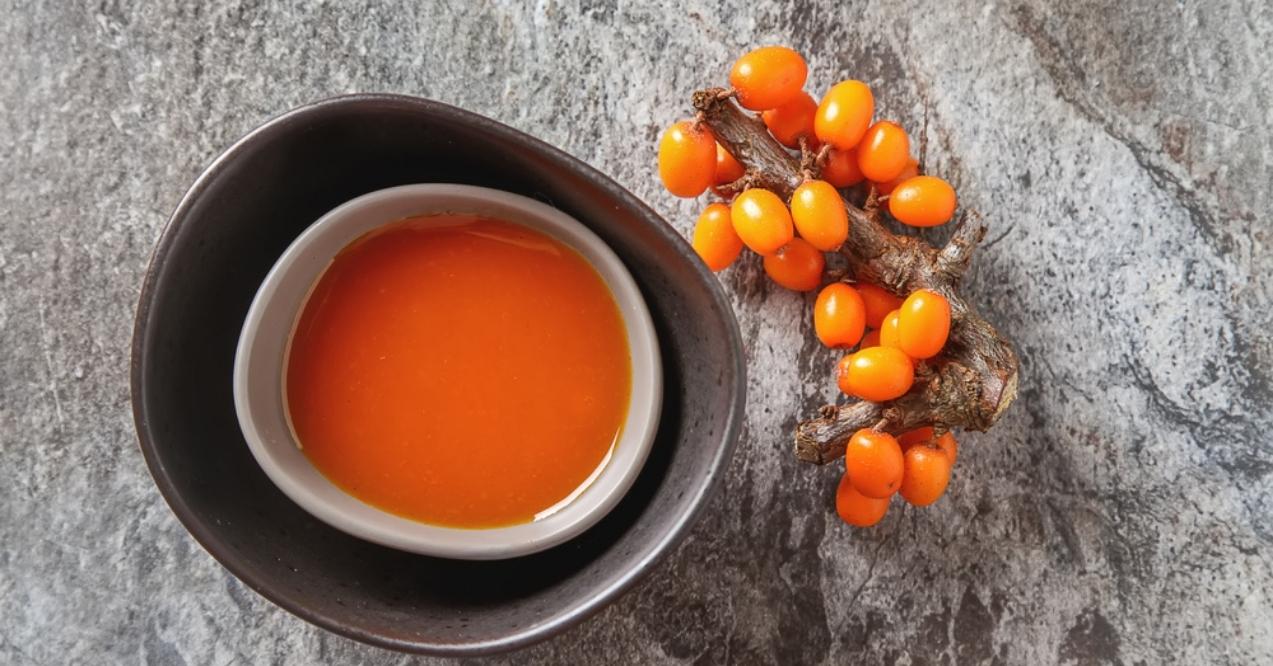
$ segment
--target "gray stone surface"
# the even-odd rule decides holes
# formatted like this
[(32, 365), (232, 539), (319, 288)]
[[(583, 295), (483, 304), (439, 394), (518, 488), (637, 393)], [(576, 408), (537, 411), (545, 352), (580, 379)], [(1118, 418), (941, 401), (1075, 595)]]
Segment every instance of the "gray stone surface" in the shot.
[(949, 496), (927, 510), (897, 509), (874, 531), (847, 530), (829, 509), (837, 472), (800, 465), (788, 453), (793, 420), (836, 396), (829, 374), (834, 356), (792, 335), (793, 321), (806, 330), (809, 300), (766, 286), (754, 261), (723, 274), (750, 347), (750, 415), (725, 487), (689, 540), (638, 588), (585, 625), (507, 661), (831, 663), (1269, 663), (1273, 658), (1273, 250), (1268, 217), (1273, 149), (1273, 7), (1266, 2), (1198, 3), (935, 3), (685, 2), (650, 8), (627, 2), (399, 3), (47, 2), (0, 2), (0, 663), (402, 663), (410, 659), (326, 634), (272, 606), (231, 577), (186, 535), (151, 483), (134, 440), (127, 383), (129, 335), (141, 274), (164, 219), (198, 171), (235, 138), (282, 110), (325, 96), (354, 91), (395, 91), (432, 97), (480, 112), (546, 139), (614, 176), (686, 232), (701, 203), (672, 200), (656, 185), (653, 144), (660, 128), (685, 111), (692, 88), (722, 81), (732, 58), (753, 44), (787, 42), (809, 55), (814, 89), (850, 75), (874, 84), (882, 112), (918, 132), (927, 114), (930, 161), (993, 226), (969, 286), (974, 300), (1016, 342), (1023, 360), (1021, 398), (992, 433), (967, 435)]

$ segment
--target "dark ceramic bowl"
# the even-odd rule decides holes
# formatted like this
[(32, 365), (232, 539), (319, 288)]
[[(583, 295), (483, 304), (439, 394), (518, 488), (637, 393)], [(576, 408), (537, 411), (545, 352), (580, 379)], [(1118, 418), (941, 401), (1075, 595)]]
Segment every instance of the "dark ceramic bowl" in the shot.
[[(553, 635), (602, 608), (645, 574), (685, 535), (727, 466), (740, 426), (746, 375), (736, 321), (716, 281), (674, 230), (638, 199), (601, 173), (538, 140), (483, 117), (430, 101), (390, 95), (358, 95), (319, 102), (274, 119), (233, 146), (207, 169), (183, 198), (159, 240), (142, 289), (134, 335), (132, 365), (133, 406), (142, 451), (160, 491), (184, 525), (215, 558), (258, 593), (312, 623), (358, 640), (400, 650), (453, 655), (487, 653), (516, 648)], [(660, 426), (650, 457), (632, 489), (612, 512), (581, 536), (550, 550), (517, 559), (483, 562), (438, 559), (389, 549), (347, 535), (310, 516), (273, 485), (250, 454), (236, 420), (231, 383), (235, 345), (252, 297), (274, 261), (303, 229), (332, 208), (365, 193), (396, 185), (429, 182), (462, 183), (503, 189), (545, 201), (583, 222), (612, 247), (633, 274), (648, 303), (663, 352), (665, 387)]]

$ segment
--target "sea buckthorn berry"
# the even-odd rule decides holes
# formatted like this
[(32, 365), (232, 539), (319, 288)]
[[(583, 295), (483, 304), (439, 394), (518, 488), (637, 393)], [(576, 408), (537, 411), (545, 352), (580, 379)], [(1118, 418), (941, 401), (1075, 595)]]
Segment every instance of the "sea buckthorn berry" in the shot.
[(939, 449), (947, 455), (953, 468), (958, 454), (958, 445), (952, 433), (948, 431), (939, 437), (935, 437), (935, 432), (931, 425), (907, 432), (897, 438), (904, 450), (912, 446), (921, 445), (933, 446)]
[(811, 291), (821, 284), (825, 261), (823, 253), (801, 238), (797, 237), (791, 239), (789, 243), (774, 253), (764, 257), (763, 262), (765, 271), (774, 282), (788, 289), (799, 291)]
[(660, 140), (658, 155), (660, 177), (670, 193), (680, 197), (694, 197), (700, 195), (714, 182), (716, 173), (716, 144), (713, 134), (706, 125), (689, 121), (679, 121), (667, 129)]
[(912, 360), (898, 349), (885, 346), (863, 348), (841, 359), (837, 367), (838, 385), (842, 392), (860, 399), (875, 402), (884, 402), (900, 397), (910, 390), (914, 380), (914, 369)]
[(884, 499), (889, 497), (902, 486), (904, 473), (904, 455), (896, 439), (892, 435), (867, 428), (856, 431), (846, 446), (846, 473), (852, 486), (859, 492), (868, 497)]
[(840, 247), (847, 237), (849, 222), (844, 202), (835, 188), (824, 180), (809, 180), (800, 185), (793, 194), (791, 202), (791, 213), (795, 227), (801, 236), (819, 250), (832, 251)]
[(889, 504), (889, 498), (880, 499), (868, 497), (856, 490), (850, 482), (849, 476), (845, 474), (841, 479), (836, 492), (836, 511), (840, 518), (847, 524), (858, 527), (869, 527), (878, 523), (886, 514)]
[(874, 182), (884, 182), (892, 180), (902, 173), (909, 159), (909, 137), (901, 127), (890, 121), (878, 121), (867, 130), (857, 148), (859, 168), (866, 178)]
[(824, 288), (817, 297), (814, 309), (814, 326), (816, 335), (825, 346), (832, 348), (848, 348), (857, 344), (862, 338), (865, 327), (865, 308), (860, 294), (852, 287), (841, 282), (836, 282)]
[(941, 295), (929, 290), (921, 289), (914, 292), (906, 299), (899, 311), (897, 323), (898, 347), (910, 357), (916, 359), (925, 359), (937, 355), (945, 345), (949, 333), (951, 316), (949, 302)]
[(858, 165), (857, 153), (855, 149), (843, 150), (831, 148), (821, 173), (822, 178), (837, 188), (848, 187), (862, 182), (865, 178)]
[(880, 345), (900, 350), (900, 335), (898, 326), (900, 310), (893, 310), (885, 318), (880, 328)]
[(719, 271), (727, 267), (735, 261), (741, 252), (743, 244), (733, 227), (729, 207), (722, 203), (713, 203), (707, 207), (697, 220), (692, 239), (692, 246), (712, 271)]
[(719, 185), (730, 183), (735, 181), (743, 176), (745, 172), (744, 167), (724, 147), (717, 143), (716, 148), (716, 160), (715, 183)]
[(919, 175), (919, 168), (918, 161), (913, 158), (908, 158), (906, 165), (900, 174), (890, 181), (884, 182), (874, 183), (874, 187), (880, 195), (890, 194), (900, 183)]
[(874, 100), (870, 89), (865, 83), (855, 80), (847, 80), (834, 85), (822, 99), (815, 117), (815, 134), (819, 140), (841, 150), (848, 150), (858, 145), (869, 125), (874, 112)]
[(818, 103), (804, 91), (800, 91), (793, 99), (783, 105), (763, 112), (761, 118), (774, 137), (782, 144), (790, 148), (798, 148), (801, 136), (816, 142), (813, 132), (814, 117), (817, 111)]
[(907, 502), (915, 506), (928, 506), (940, 498), (945, 491), (950, 479), (951, 469), (951, 462), (947, 454), (938, 448), (922, 444), (909, 447), (903, 455), (904, 471), (900, 487), (900, 493)]
[(912, 446), (922, 444), (937, 447), (947, 455), (953, 468), (958, 454), (958, 445), (953, 433), (948, 431), (939, 437), (935, 437), (935, 429), (930, 426), (925, 426), (900, 435), (898, 439), (904, 450)]
[(905, 449), (917, 444), (928, 443), (934, 439), (934, 428), (930, 426), (926, 426), (908, 431), (897, 436), (900, 445)]
[(744, 108), (760, 111), (776, 108), (793, 100), (802, 90), (807, 74), (807, 64), (799, 54), (790, 48), (779, 46), (767, 46), (750, 51), (735, 62), (730, 74), (730, 84), (737, 92), (738, 101)]
[(891, 191), (888, 203), (889, 212), (898, 221), (912, 226), (927, 227), (944, 224), (952, 218), (957, 202), (956, 194), (951, 186), (944, 180), (931, 176), (916, 176), (900, 183)]
[(864, 349), (879, 346), (880, 344), (880, 334), (878, 330), (869, 330), (862, 338), (859, 345), (859, 349)]
[(757, 188), (750, 188), (738, 195), (733, 202), (731, 208), (731, 217), (735, 230), (746, 246), (760, 255), (770, 255), (789, 243), (794, 238), (794, 227), (789, 210), (780, 198), (769, 190)]
[(874, 284), (859, 281), (856, 286), (863, 298), (866, 309), (866, 322), (868, 327), (879, 329), (890, 312), (901, 307), (902, 299), (890, 292)]
[(957, 441), (951, 432), (947, 432), (937, 438), (936, 445), (940, 449), (946, 454), (953, 469), (958, 455), (958, 445)]

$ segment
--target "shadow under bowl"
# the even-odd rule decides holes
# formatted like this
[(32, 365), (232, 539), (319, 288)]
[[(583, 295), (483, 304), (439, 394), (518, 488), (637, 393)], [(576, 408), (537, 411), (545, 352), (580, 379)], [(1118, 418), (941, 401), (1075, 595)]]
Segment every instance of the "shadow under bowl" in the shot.
[[(309, 622), (351, 638), (394, 649), (434, 654), (473, 655), (513, 649), (549, 637), (587, 617), (621, 594), (683, 538), (727, 466), (741, 424), (746, 378), (738, 326), (717, 283), (680, 236), (644, 204), (600, 172), (550, 146), (496, 122), (440, 103), (393, 95), (356, 95), (328, 100), (292, 111), (255, 130), (220, 156), (186, 193), (158, 242), (142, 289), (134, 332), (131, 375), (134, 412), (141, 448), (156, 484), (180, 520), (213, 557), (260, 594)], [(250, 454), (236, 419), (232, 389), (235, 346), (253, 295), (276, 259), (309, 224), (345, 201), (390, 186), (432, 182), (478, 185), (529, 196), (558, 208), (587, 225), (622, 258), (646, 298), (662, 350), (664, 388), (661, 420), (649, 458), (629, 493), (605, 518), (578, 537), (545, 552), (501, 561), (462, 561), (427, 557), (381, 546), (341, 533), (302, 510), (272, 483)]]

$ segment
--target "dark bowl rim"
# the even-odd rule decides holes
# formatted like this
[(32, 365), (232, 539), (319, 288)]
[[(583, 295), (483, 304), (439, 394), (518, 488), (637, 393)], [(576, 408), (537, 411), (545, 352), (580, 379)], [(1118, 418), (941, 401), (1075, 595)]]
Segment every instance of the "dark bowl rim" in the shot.
[(148, 422), (142, 391), (145, 343), (149, 338), (150, 309), (157, 297), (157, 281), (187, 215), (212, 182), (254, 144), (330, 108), (386, 103), (405, 107), (481, 129), (515, 144), (520, 144), (594, 183), (611, 196), (655, 221), (652, 229), (672, 242), (684, 254), (694, 254), (683, 238), (655, 211), (605, 174), (563, 151), (515, 128), (466, 110), (429, 99), (392, 93), (360, 93), (331, 97), (294, 108), (261, 124), (220, 153), (200, 174), (185, 193), (163, 227), (145, 271), (135, 313), (130, 362), (130, 393), (139, 446), (153, 480), (176, 517), (201, 547), (236, 578), (273, 603), (305, 621), (336, 634), (382, 648), (438, 656), (476, 656), (506, 652), (546, 640), (587, 619), (617, 599), (659, 563), (685, 537), (720, 484), (726, 466), (737, 447), (746, 397), (747, 375), (740, 330), (732, 308), (716, 278), (695, 258), (694, 262), (717, 307), (726, 314), (727, 343), (734, 352), (734, 399), (727, 417), (723, 443), (709, 467), (709, 481), (700, 485), (687, 510), (637, 564), (600, 592), (556, 618), (489, 641), (456, 644), (428, 643), (394, 639), (339, 623), (275, 591), (269, 579), (257, 575), (209, 530), (180, 494), (158, 456)]

